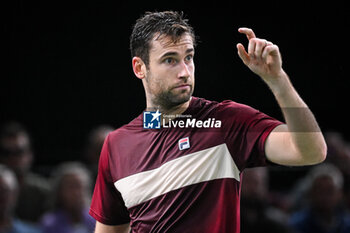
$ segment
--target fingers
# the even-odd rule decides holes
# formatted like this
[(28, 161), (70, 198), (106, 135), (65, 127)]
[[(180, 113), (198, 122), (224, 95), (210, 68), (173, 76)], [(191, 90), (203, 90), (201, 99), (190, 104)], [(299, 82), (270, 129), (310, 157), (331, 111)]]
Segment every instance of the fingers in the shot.
[(256, 41), (254, 37), (253, 39), (249, 40), (248, 47), (248, 53), (250, 57), (254, 57), (256, 55), (254, 55), (256, 47)]
[[(254, 38), (250, 40), (248, 46), (248, 54), (250, 58), (261, 58), (264, 51), (266, 47), (273, 45), (272, 43), (264, 39)], [(243, 48), (243, 45), (242, 46)]]
[(268, 56), (268, 55), (277, 56), (279, 54), (279, 50), (278, 46), (273, 44), (270, 42), (268, 42), (263, 51), (261, 56), (262, 58), (262, 59), (266, 60)]
[(246, 51), (244, 47), (241, 43), (237, 44), (237, 48), (239, 57), (240, 57), (245, 64), (249, 64), (252, 58), (253, 59), (261, 59), (266, 60), (269, 54), (270, 55), (278, 55), (279, 52), (278, 47), (271, 42), (264, 39), (257, 38), (253, 30), (249, 28), (243, 27), (238, 29), (239, 32), (246, 35), (249, 41), (247, 51)]
[(238, 43), (237, 46), (238, 54), (241, 59), (242, 60), (244, 64), (248, 65), (250, 61), (250, 58), (244, 47), (241, 43)]
[(264, 48), (267, 44), (267, 41), (262, 39), (256, 38), (256, 36), (253, 30), (249, 28), (243, 27), (242, 27), (238, 29), (239, 32), (246, 35), (249, 41), (248, 48), (248, 53), (250, 57), (260, 57)]
[(255, 45), (254, 56), (257, 57), (261, 57), (263, 51), (267, 45), (267, 41), (263, 39), (256, 39)]
[(256, 38), (254, 31), (252, 29), (244, 27), (242, 27), (238, 29), (239, 32), (246, 35), (248, 39), (249, 40), (253, 38)]

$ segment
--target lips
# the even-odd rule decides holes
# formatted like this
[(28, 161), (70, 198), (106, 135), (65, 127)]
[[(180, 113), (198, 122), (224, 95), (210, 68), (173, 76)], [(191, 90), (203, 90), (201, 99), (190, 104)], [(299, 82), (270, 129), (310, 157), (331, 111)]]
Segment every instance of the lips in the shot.
[(188, 87), (189, 89), (190, 87), (190, 85), (188, 84), (180, 84), (182, 85), (178, 85), (173, 88), (178, 89), (184, 89)]

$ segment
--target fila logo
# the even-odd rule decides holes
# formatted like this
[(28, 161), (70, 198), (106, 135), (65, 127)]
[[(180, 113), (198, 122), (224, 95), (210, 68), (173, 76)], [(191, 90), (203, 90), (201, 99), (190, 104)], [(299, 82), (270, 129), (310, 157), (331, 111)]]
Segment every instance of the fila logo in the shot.
[(190, 146), (189, 137), (185, 137), (185, 138), (180, 139), (178, 143), (179, 145), (179, 150), (182, 150), (190, 148)]

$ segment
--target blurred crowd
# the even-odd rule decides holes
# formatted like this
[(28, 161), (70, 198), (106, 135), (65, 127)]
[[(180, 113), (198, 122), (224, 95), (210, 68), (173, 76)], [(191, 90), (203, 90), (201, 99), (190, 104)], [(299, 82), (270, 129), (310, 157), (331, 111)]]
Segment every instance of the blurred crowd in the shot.
[(97, 175), (97, 171), (99, 156), (104, 140), (108, 133), (114, 129), (110, 126), (106, 125), (102, 125), (92, 129), (87, 138), (86, 146), (83, 149), (84, 156), (78, 161), (69, 161), (59, 164), (52, 169), (50, 176), (34, 173), (32, 167), (34, 156), (31, 140), (31, 136), (24, 126), (17, 122), (11, 122), (2, 126), (0, 130), (0, 233), (93, 233), (95, 225), (95, 220), (88, 214), (88, 210), (94, 184)]
[[(100, 151), (104, 140), (108, 133), (114, 130), (112, 126), (102, 125), (92, 129), (87, 137), (86, 145), (83, 149), (84, 157), (77, 161), (62, 162), (53, 168), (49, 177), (42, 174), (34, 173), (32, 167), (34, 156), (30, 133), (19, 122), (11, 122), (2, 126), (0, 130), (0, 233), (92, 233), (96, 221), (88, 215), (89, 204), (97, 173), (97, 169)], [(243, 172), (241, 204), (241, 233), (258, 233), (262, 232), (277, 233), (341, 233), (350, 232), (350, 143), (346, 141), (340, 133), (327, 133), (328, 156), (325, 162), (319, 165), (302, 167), (297, 171), (302, 171), (302, 175), (291, 179), (292, 173), (287, 173), (291, 168), (274, 165), (269, 167), (248, 169)], [(279, 182), (288, 188), (282, 190), (271, 186), (272, 175)]]
[[(276, 166), (248, 169), (243, 173), (242, 186), (241, 214), (242, 224), (241, 233), (258, 233), (262, 232), (277, 233), (350, 233), (350, 143), (346, 141), (340, 133), (331, 132), (325, 134), (328, 148), (327, 160), (320, 165), (300, 167), (297, 172), (304, 175), (296, 177), (292, 183), (291, 178), (296, 172), (288, 172), (291, 168)], [(287, 182), (289, 187), (284, 190), (275, 189), (270, 188), (271, 174), (278, 177), (281, 186), (286, 186), (282, 182)]]

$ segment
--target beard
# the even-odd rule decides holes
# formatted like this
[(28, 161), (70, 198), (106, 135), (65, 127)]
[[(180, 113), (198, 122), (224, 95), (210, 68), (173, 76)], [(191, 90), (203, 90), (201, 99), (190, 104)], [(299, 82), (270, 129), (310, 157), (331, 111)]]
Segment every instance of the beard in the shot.
[[(164, 109), (170, 109), (180, 105), (190, 100), (191, 97), (193, 93), (193, 84), (187, 82), (187, 78), (182, 84), (187, 84), (189, 85), (189, 89), (185, 89), (179, 90), (176, 88), (179, 84), (177, 84), (171, 87), (167, 88), (163, 88), (161, 92), (153, 93), (152, 97), (152, 101), (153, 105), (157, 106)], [(146, 77), (146, 82), (149, 82), (153, 78), (150, 71)], [(162, 85), (159, 86), (162, 87)]]
[(163, 91), (154, 96), (153, 103), (166, 109), (170, 109), (177, 106), (189, 101), (193, 93), (193, 89), (191, 85), (189, 90), (183, 90), (179, 91), (174, 89), (175, 88), (171, 88), (165, 91)]

